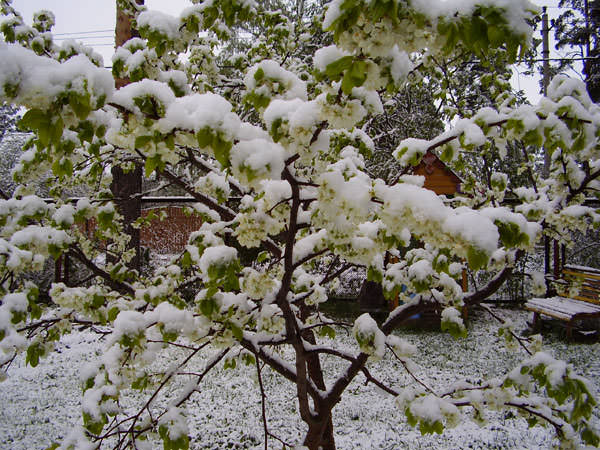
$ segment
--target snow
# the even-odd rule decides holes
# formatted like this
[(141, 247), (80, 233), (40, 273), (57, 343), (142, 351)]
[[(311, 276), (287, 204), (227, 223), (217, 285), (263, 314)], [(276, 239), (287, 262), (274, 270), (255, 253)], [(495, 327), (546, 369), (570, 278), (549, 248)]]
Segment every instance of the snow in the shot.
[(160, 103), (163, 109), (175, 101), (175, 96), (172, 91), (166, 83), (148, 79), (137, 82), (128, 84), (114, 94), (113, 102), (120, 105), (137, 114), (142, 115), (142, 113), (135, 103), (135, 98), (142, 98), (146, 96), (150, 96)]
[(376, 193), (384, 202), (382, 213), (382, 219), (390, 229), (399, 227), (395, 218), (401, 216), (405, 219), (402, 223), (402, 228), (408, 227), (415, 234), (445, 241), (447, 239), (453, 241), (443, 245), (456, 248), (459, 241), (463, 239), (462, 246), (470, 245), (490, 254), (497, 249), (499, 234), (497, 229), (490, 219), (483, 214), (464, 207), (453, 209), (446, 206), (441, 199), (432, 191), (405, 183), (401, 183), (390, 187), (376, 186)]
[[(431, 20), (436, 22), (438, 17), (448, 17), (448, 18), (471, 14), (476, 5), (484, 5), (495, 6), (502, 10), (510, 28), (514, 29), (516, 32), (528, 35), (530, 31), (529, 26), (525, 19), (531, 15), (528, 11), (538, 12), (538, 7), (529, 1), (511, 0), (456, 0), (452, 1), (438, 0), (415, 0), (409, 5), (415, 10), (423, 14)], [(323, 23), (323, 29), (328, 29), (341, 15), (345, 0), (333, 0), (328, 6)]]
[(324, 73), (329, 64), (338, 60), (345, 56), (349, 56), (351, 54), (339, 48), (335, 45), (331, 45), (321, 48), (316, 51), (313, 57), (313, 63), (316, 69)]
[(276, 61), (270, 60), (264, 60), (249, 69), (244, 79), (244, 84), (248, 90), (254, 90), (257, 86), (257, 81), (255, 75), (260, 68), (264, 72), (264, 78), (281, 83), (284, 90), (281, 98), (288, 100), (296, 98), (307, 101), (307, 88), (306, 83), (293, 73), (282, 68)]
[(231, 153), (231, 162), (234, 176), (239, 180), (250, 185), (260, 186), (261, 181), (267, 179), (273, 179), (277, 180), (281, 178), (281, 174), (284, 168), (285, 150), (281, 145), (261, 139), (254, 139), (247, 141), (242, 141), (233, 146)]
[[(58, 224), (69, 226), (73, 225), (74, 221), (75, 208), (71, 205), (63, 205), (53, 214), (52, 219)], [(79, 202), (78, 205), (79, 209)]]
[(64, 231), (55, 229), (48, 227), (43, 227), (35, 225), (30, 225), (18, 231), (13, 234), (10, 240), (10, 243), (18, 247), (31, 245), (43, 249), (52, 244), (60, 246), (70, 243), (72, 239)]
[(386, 338), (382, 331), (379, 328), (376, 322), (368, 313), (364, 313), (356, 319), (353, 329), (353, 334), (359, 344), (361, 351), (366, 353), (378, 359), (383, 358), (385, 351), (385, 344)]
[(572, 299), (571, 298), (555, 296), (556, 297), (542, 298), (532, 298), (526, 303), (526, 307), (534, 311), (538, 311), (544, 314), (569, 318), (578, 313), (600, 313), (600, 305)]
[[(35, 369), (25, 365), (23, 357), (16, 360), (7, 379), (0, 385), (0, 441), (3, 447), (18, 450), (46, 447), (72, 433), (80, 433), (80, 373), (105, 345), (98, 336), (86, 331), (66, 336), (58, 345), (58, 352), (53, 353)], [(447, 430), (441, 435), (421, 435), (419, 431), (408, 426), (402, 411), (397, 408), (394, 399), (372, 385), (364, 385), (364, 378), (357, 377), (333, 412), (337, 447), (341, 449), (365, 449), (419, 448), (431, 450), (509, 448), (552, 448), (555, 444), (552, 429), (538, 426), (529, 429), (524, 418), (510, 418), (503, 412), (489, 412), (487, 425), (480, 427), (465, 419), (455, 428)], [(220, 449), (228, 448), (264, 449), (259, 390), (251, 368), (243, 367), (227, 371), (217, 366), (213, 378), (207, 378), (198, 387), (186, 409), (190, 438), (190, 448)], [(413, 342), (417, 349), (415, 360), (419, 365), (416, 373), (425, 383), (450, 386), (467, 377), (472, 380), (498, 376), (512, 369), (520, 356), (505, 350), (492, 331), (496, 325), (478, 312), (469, 323), (469, 336), (463, 340), (449, 339), (445, 333), (401, 330), (398, 337)], [(298, 420), (294, 386), (268, 370), (262, 370), (263, 382), (269, 395), (267, 406), (269, 429), (283, 439), (295, 443), (302, 440), (303, 427)], [(550, 333), (545, 339), (552, 356), (571, 361), (579, 373), (591, 379), (600, 377), (600, 344), (568, 344), (559, 335)], [(385, 381), (402, 385), (411, 381), (398, 362), (386, 357), (369, 367), (372, 374)], [(182, 377), (155, 403), (165, 406), (187, 388), (189, 378)], [(515, 330), (524, 330), (529, 314), (516, 310), (496, 310), (515, 324)], [(323, 363), (327, 381), (347, 365), (325, 358)], [(342, 332), (338, 332), (340, 350), (351, 354), (356, 352), (356, 344)], [(182, 355), (181, 351), (171, 348), (154, 369), (164, 368)], [(216, 353), (208, 351), (200, 356), (196, 364), (200, 372)], [(597, 386), (590, 386), (596, 396), (600, 393)], [(600, 422), (596, 415), (592, 423), (597, 428)], [(282, 356), (289, 357), (287, 350)]]
[(274, 121), (279, 118), (286, 119), (289, 123), (290, 129), (299, 128), (309, 129), (318, 122), (318, 110), (316, 102), (306, 102), (296, 98), (291, 100), (284, 100), (276, 99), (271, 102), (264, 112), (264, 119), (267, 126), (270, 129)]
[(116, 331), (117, 331), (117, 335), (133, 335), (141, 332), (145, 330), (147, 320), (142, 313), (135, 311), (121, 311), (116, 318), (114, 322), (114, 326)]
[[(161, 132), (167, 133), (176, 128), (198, 131), (206, 127), (217, 128), (223, 128), (228, 132), (230, 136), (235, 134), (239, 126), (239, 120), (235, 114), (231, 112), (232, 106), (227, 100), (217, 94), (209, 93), (204, 94), (195, 94), (174, 99), (167, 108), (165, 115), (158, 123), (159, 128)], [(172, 92), (169, 87), (165, 84), (171, 96), (173, 96)]]
[(293, 254), (294, 258), (294, 263), (296, 263), (304, 258), (317, 251), (321, 250), (325, 241), (327, 237), (327, 230), (322, 229), (315, 233), (307, 236), (298, 240), (294, 246), (294, 250)]
[(0, 58), (2, 65), (0, 72), (0, 99), (6, 98), (6, 87), (18, 85), (17, 95), (14, 101), (33, 108), (46, 108), (62, 92), (66, 90), (78, 91), (79, 93), (92, 92), (96, 98), (103, 96), (110, 98), (114, 89), (114, 82), (111, 72), (105, 69), (96, 67), (87, 57), (80, 55), (75, 56), (63, 63), (37, 55), (33, 52), (17, 45), (0, 43)]
[(411, 61), (407, 52), (399, 50), (397, 45), (395, 45), (390, 52), (389, 56), (392, 58), (392, 64), (390, 69), (392, 78), (394, 82), (398, 83), (407, 77), (409, 74), (415, 67), (414, 63)]
[(206, 274), (211, 266), (223, 266), (228, 264), (237, 258), (237, 249), (223, 245), (217, 245), (219, 246), (210, 247), (205, 250), (200, 258), (199, 265), (199, 269)]
[(415, 138), (409, 138), (402, 141), (394, 152), (393, 154), (395, 158), (399, 159), (400, 163), (405, 166), (409, 165), (410, 161), (418, 157), (422, 157), (428, 149), (430, 142), (426, 140)]
[(549, 84), (547, 97), (554, 101), (560, 100), (562, 97), (571, 96), (577, 98), (587, 109), (592, 104), (591, 100), (585, 88), (585, 85), (575, 78), (572, 79), (564, 75), (558, 75), (553, 78)]
[(136, 21), (140, 29), (147, 28), (157, 31), (168, 38), (174, 40), (178, 38), (180, 34), (179, 29), (181, 25), (181, 22), (179, 18), (166, 14), (160, 11), (152, 10), (153, 11), (147, 10), (138, 14)]

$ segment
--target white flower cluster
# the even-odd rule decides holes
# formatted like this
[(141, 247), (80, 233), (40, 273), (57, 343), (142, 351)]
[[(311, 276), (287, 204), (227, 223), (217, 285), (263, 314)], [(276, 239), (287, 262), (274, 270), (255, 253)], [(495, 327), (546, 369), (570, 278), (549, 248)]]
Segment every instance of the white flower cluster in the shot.
[(364, 313), (356, 319), (353, 328), (353, 335), (359, 345), (361, 351), (369, 355), (374, 360), (380, 359), (384, 356), (386, 339), (384, 333), (380, 330), (375, 321), (368, 313)]
[[(280, 232), (285, 226), (285, 218), (282, 213), (273, 214), (271, 213), (279, 208), (273, 209), (265, 199), (254, 200), (253, 196), (247, 195), (242, 198), (241, 205), (241, 210), (236, 216), (236, 225), (234, 233), (241, 245), (249, 248), (258, 247), (262, 241), (266, 239), (268, 235), (274, 235)], [(285, 211), (286, 205), (280, 205)]]
[(197, 179), (194, 185), (194, 188), (203, 193), (213, 198), (222, 203), (227, 201), (231, 193), (231, 189), (226, 177), (215, 172), (210, 172), (206, 175), (202, 176)]
[(248, 296), (250, 298), (257, 300), (265, 299), (278, 285), (278, 283), (271, 272), (266, 270), (259, 270), (249, 267), (243, 268), (243, 273), (241, 281), (241, 288)]

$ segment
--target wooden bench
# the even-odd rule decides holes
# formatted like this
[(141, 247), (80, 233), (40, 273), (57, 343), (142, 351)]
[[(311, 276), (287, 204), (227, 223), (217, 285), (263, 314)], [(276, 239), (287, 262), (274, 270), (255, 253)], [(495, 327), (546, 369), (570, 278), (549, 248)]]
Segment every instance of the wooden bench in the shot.
[[(577, 324), (588, 319), (600, 318), (600, 270), (588, 267), (569, 265), (565, 265), (562, 272), (562, 278), (553, 281), (561, 295), (548, 298), (534, 298), (525, 303), (525, 308), (533, 313), (533, 329), (539, 331), (541, 316), (546, 316), (566, 322), (567, 337), (571, 340), (573, 330)], [(577, 329), (585, 329), (581, 326)]]

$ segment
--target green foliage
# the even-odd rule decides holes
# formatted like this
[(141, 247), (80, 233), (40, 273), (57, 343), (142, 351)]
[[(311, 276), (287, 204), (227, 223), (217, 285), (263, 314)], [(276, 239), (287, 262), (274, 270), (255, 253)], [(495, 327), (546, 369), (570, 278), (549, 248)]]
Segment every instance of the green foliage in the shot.
[(209, 127), (205, 127), (196, 133), (196, 138), (200, 148), (210, 148), (213, 150), (215, 158), (221, 165), (224, 169), (230, 167), (230, 151), (233, 145), (233, 143), (227, 139), (225, 137), (220, 131), (216, 131)]
[(489, 260), (489, 256), (484, 250), (477, 248), (473, 246), (469, 246), (467, 253), (467, 260), (469, 267), (473, 270), (478, 270), (484, 268), (487, 264)]
[(508, 248), (515, 248), (529, 245), (530, 238), (526, 233), (522, 232), (519, 226), (515, 223), (507, 222), (495, 221), (495, 224), (498, 228), (499, 233), (502, 244)]
[(438, 420), (433, 422), (431, 421), (416, 417), (411, 411), (409, 407), (404, 410), (405, 416), (406, 414), (408, 424), (413, 427), (419, 426), (419, 430), (422, 435), (437, 433), (438, 434), (442, 434), (444, 430), (444, 426), (442, 422)]
[(46, 352), (45, 348), (43, 344), (39, 342), (35, 342), (27, 347), (26, 356), (26, 364), (28, 364), (32, 367), (36, 367), (39, 363), (40, 357), (45, 356)]
[(35, 132), (41, 144), (45, 147), (49, 146), (50, 144), (57, 145), (59, 142), (63, 132), (63, 122), (60, 116), (56, 117), (51, 111), (45, 112), (39, 109), (31, 109), (26, 112), (18, 123), (19, 127), (26, 130), (30, 130)]
[(83, 418), (83, 424), (85, 429), (93, 435), (99, 435), (102, 431), (103, 427), (108, 423), (108, 418), (106, 414), (101, 414), (100, 420), (98, 420), (87, 413), (83, 412), (82, 414)]
[(159, 434), (163, 442), (163, 450), (189, 450), (189, 439), (187, 435), (182, 435), (174, 439), (171, 438), (169, 428), (163, 425), (159, 427)]
[(331, 339), (335, 339), (336, 333), (335, 334), (335, 329), (327, 325), (325, 325), (318, 328), (318, 335), (322, 337), (327, 337)]
[(464, 325), (455, 322), (450, 320), (442, 320), (441, 325), (441, 330), (450, 334), (454, 339), (466, 338), (468, 333)]

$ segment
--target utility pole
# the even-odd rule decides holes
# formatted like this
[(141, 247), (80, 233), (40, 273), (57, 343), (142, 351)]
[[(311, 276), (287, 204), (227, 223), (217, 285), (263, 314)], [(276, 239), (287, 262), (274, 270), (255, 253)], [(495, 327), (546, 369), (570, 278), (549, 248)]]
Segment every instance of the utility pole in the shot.
[[(543, 66), (542, 83), (543, 95), (546, 96), (549, 83), (550, 72), (549, 61), (550, 52), (549, 51), (549, 32), (547, 8), (543, 6), (542, 13), (542, 52)], [(544, 236), (544, 270), (545, 274), (550, 274), (550, 240), (548, 236)], [(551, 164), (550, 154), (547, 148), (544, 148), (544, 154), (543, 177), (548, 178), (550, 171), (550, 162)]]
[[(124, 217), (125, 232), (130, 238), (128, 249), (135, 249), (135, 255), (128, 265), (130, 269), (139, 270), (141, 265), (140, 234), (139, 229), (133, 228), (133, 224), (141, 215), (142, 173), (142, 165), (136, 161), (133, 169), (126, 172), (119, 166), (115, 166), (111, 169), (112, 177), (111, 189), (118, 211)], [(121, 8), (121, 1), (116, 0), (116, 12), (115, 45), (117, 49), (130, 39), (139, 35), (133, 27), (132, 22), (133, 17)], [(117, 90), (130, 83), (129, 79), (116, 78), (115, 83)], [(134, 0), (139, 5), (143, 5), (145, 0)]]

